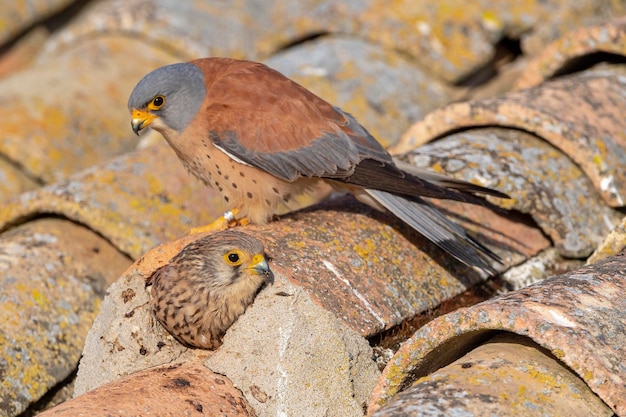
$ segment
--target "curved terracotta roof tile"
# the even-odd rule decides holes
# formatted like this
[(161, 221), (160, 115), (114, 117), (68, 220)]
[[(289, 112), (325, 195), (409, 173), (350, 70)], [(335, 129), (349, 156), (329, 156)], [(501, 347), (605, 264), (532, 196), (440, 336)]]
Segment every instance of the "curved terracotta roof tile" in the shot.
[(339, 31), (343, 33), (350, 33), (350, 28), (356, 25), (355, 14), (363, 7), (359, 1), (346, 6), (345, 2), (327, 2), (322, 7), (313, 0), (286, 4), (282, 2), (265, 2), (262, 7), (254, 1), (243, 1), (234, 6), (230, 3), (208, 3), (203, 0), (193, 0), (182, 2), (175, 0), (108, 0), (94, 5), (91, 11), (77, 19), (53, 40), (52, 49), (63, 48), (65, 44), (93, 37), (122, 35), (141, 39), (147, 44), (157, 46), (182, 60), (187, 60), (204, 56), (223, 56), (260, 60), (287, 46), (315, 36)]
[[(22, 169), (30, 177), (44, 183), (60, 179), (117, 155), (133, 150), (138, 143), (129, 127), (129, 115), (125, 105), (129, 92), (138, 79), (145, 74), (145, 68), (152, 68), (171, 61), (166, 54), (150, 48), (136, 39), (89, 39), (53, 56), (39, 58), (38, 64), (0, 81), (0, 111), (2, 115), (2, 140), (0, 144), (0, 155)], [(126, 56), (134, 56), (130, 62)]]
[[(554, 357), (572, 371), (618, 415), (626, 414), (626, 371), (622, 365), (624, 356), (622, 347), (626, 344), (626, 312), (623, 301), (623, 294), (626, 289), (626, 255), (622, 254), (594, 264), (541, 282), (525, 288), (437, 318), (423, 327), (404, 343), (386, 367), (373, 394), (370, 405), (372, 412), (387, 403), (393, 404), (394, 396), (414, 384), (428, 383), (430, 375), (438, 369), (450, 364), (481, 344), (483, 340), (495, 331), (514, 333), (528, 338), (551, 353)], [(505, 392), (499, 392), (498, 385), (492, 385), (492, 393), (496, 398)], [(419, 401), (412, 404), (419, 409)]]
[(507, 416), (539, 417), (547, 415), (581, 417), (598, 416), (613, 417), (614, 413), (584, 382), (545, 350), (522, 337), (503, 334), (496, 334), (462, 357), (424, 377), (393, 398), (373, 415), (377, 417), (394, 417), (422, 415), (436, 415)]
[(106, 289), (129, 264), (130, 260), (110, 245), (106, 240), (85, 228), (62, 219), (47, 218), (34, 220), (0, 235), (0, 363), (0, 372), (2, 376), (0, 387), (0, 414), (5, 415), (17, 415), (64, 380), (73, 372), (80, 357), (85, 338), (99, 310), (101, 298)]
[[(611, 226), (618, 223), (621, 215), (607, 207), (583, 172), (573, 162), (557, 149), (533, 135), (520, 130), (493, 127), (489, 128), (477, 128), (450, 134), (398, 157), (419, 167), (453, 175), (458, 178), (500, 190), (510, 195), (512, 200), (496, 199), (496, 203), (510, 209), (529, 214), (551, 241), (562, 256), (582, 258), (589, 256), (610, 230)], [(529, 249), (521, 252), (528, 256), (536, 255), (535, 243), (541, 245), (541, 240), (533, 242), (534, 234), (522, 234), (513, 239)], [(499, 245), (507, 245), (507, 241), (500, 241)]]
[(419, 145), (443, 136), (457, 130), (488, 126), (499, 126), (528, 131), (540, 137), (559, 149), (580, 166), (607, 203), (613, 207), (623, 206), (626, 196), (626, 118), (622, 117), (626, 109), (626, 69), (619, 66), (610, 66), (605, 68), (592, 70), (546, 83), (534, 88), (511, 93), (502, 97), (477, 101), (453, 104), (433, 112), (411, 127), (392, 151), (396, 153), (410, 151)]
[(594, 54), (601, 53), (611, 54), (622, 56), (626, 59), (626, 18), (621, 18), (596, 26), (582, 27), (566, 34), (547, 46), (542, 52), (532, 58), (515, 83), (515, 89), (523, 89), (533, 87), (565, 70), (577, 61)]
[(201, 415), (232, 417), (254, 417), (256, 413), (236, 387), (226, 377), (212, 372), (197, 361), (151, 368), (125, 377), (38, 414), (43, 417), (88, 415), (97, 417), (122, 416), (140, 416), (145, 415), (166, 416)]
[(16, 197), (0, 208), (0, 230), (4, 230), (33, 218), (52, 214), (62, 216), (87, 226), (109, 240), (121, 251), (135, 258), (160, 243), (183, 235), (193, 227), (209, 223), (223, 212), (222, 199), (188, 174), (169, 147), (162, 144), (119, 157), (108, 164), (93, 167), (68, 179)]
[(624, 14), (624, 5), (616, 2), (603, 1), (600, 7), (597, 1), (583, 0), (576, 3), (575, 7), (568, 3), (560, 2), (492, 2), (488, 4), (458, 0), (449, 0), (445, 2), (418, 2), (403, 0), (390, 3), (384, 0), (371, 0), (360, 3), (365, 10), (360, 13), (357, 30), (360, 36), (373, 39), (389, 48), (402, 51), (409, 54), (444, 80), (451, 82), (458, 82), (471, 75), (488, 67), (499, 49), (497, 45), (504, 40), (520, 40), (525, 49), (531, 49), (535, 45), (541, 46), (557, 38), (570, 29), (601, 19)]
[(72, 0), (35, 0), (28, 3), (5, 3), (0, 11), (0, 45), (10, 40), (20, 32), (32, 25), (61, 10), (72, 3)]

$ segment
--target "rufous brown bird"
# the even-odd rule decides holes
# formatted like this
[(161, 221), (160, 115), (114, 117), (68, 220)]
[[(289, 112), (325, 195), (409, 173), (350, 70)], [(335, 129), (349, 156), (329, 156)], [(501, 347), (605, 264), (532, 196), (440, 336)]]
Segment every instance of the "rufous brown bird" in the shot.
[(152, 284), (151, 295), (151, 304), (154, 314), (164, 327), (178, 340), (187, 346), (211, 349), (219, 347), (225, 332), (231, 326), (253, 301), (256, 295), (265, 284), (274, 280), (264, 252), (264, 246), (258, 239), (236, 230), (227, 230), (201, 238), (186, 246), (166, 265), (156, 271), (147, 283)]
[(377, 140), (349, 114), (330, 104), (278, 72), (260, 63), (224, 58), (206, 58), (161, 67), (146, 75), (133, 90), (128, 104), (135, 133), (149, 126), (162, 134), (174, 150), (186, 168), (206, 184), (219, 190), (230, 209), (210, 227), (224, 228), (236, 218), (262, 224), (269, 221), (282, 205), (307, 192), (322, 179), (338, 189), (350, 191), (361, 201), (380, 209), (387, 209), (420, 233), (462, 262), (491, 274), (496, 273), (490, 263), (499, 260), (498, 256), (469, 235), (421, 197), (442, 198), (483, 205), (489, 205), (477, 192), (507, 199), (506, 194), (485, 187), (414, 169), (410, 171), (399, 166)]

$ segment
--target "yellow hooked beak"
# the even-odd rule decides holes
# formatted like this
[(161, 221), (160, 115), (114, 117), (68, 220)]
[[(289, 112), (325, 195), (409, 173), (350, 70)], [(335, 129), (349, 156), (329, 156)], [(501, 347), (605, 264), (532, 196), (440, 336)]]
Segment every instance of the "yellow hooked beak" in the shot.
[(273, 274), (270, 268), (264, 255), (262, 254), (255, 254), (252, 259), (249, 270), (254, 274), (261, 275), (265, 275), (267, 280), (271, 282), (273, 279)]
[(133, 109), (131, 112), (132, 116), (131, 125), (134, 132), (138, 135), (141, 130), (149, 126), (158, 116), (150, 112), (146, 109), (141, 110), (137, 109)]

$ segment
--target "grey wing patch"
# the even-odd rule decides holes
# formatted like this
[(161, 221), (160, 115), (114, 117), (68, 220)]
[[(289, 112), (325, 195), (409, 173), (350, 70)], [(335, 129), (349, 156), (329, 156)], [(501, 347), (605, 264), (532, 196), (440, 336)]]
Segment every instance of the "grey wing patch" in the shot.
[(366, 189), (365, 191), (380, 204), (418, 232), (457, 259), (466, 265), (477, 268), (488, 275), (494, 275), (498, 272), (491, 266), (489, 260), (501, 263), (500, 258), (494, 253), (469, 235), (462, 227), (450, 220), (442, 213), (424, 200), (414, 198), (410, 200), (384, 191)]
[(238, 141), (236, 131), (218, 132), (209, 132), (211, 141), (236, 160), (263, 170), (281, 179), (291, 182), (303, 177), (343, 178), (351, 175), (360, 159), (358, 152), (347, 136), (343, 137), (334, 134), (328, 133), (312, 142), (310, 146), (300, 149), (283, 152), (262, 153), (244, 148)]
[(367, 129), (357, 122), (353, 116), (337, 107), (333, 108), (347, 119), (347, 123), (344, 130), (347, 136), (355, 146), (357, 151), (360, 156), (360, 159), (370, 159), (387, 164), (393, 164), (392, 158), (384, 147), (380, 143), (377, 139), (372, 136)]

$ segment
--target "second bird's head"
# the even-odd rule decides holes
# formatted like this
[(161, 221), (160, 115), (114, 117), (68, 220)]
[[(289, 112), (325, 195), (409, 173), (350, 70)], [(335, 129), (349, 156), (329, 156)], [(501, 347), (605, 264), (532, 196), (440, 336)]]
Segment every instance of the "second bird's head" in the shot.
[(191, 63), (178, 63), (158, 68), (145, 76), (136, 86), (130, 96), (128, 103), (128, 108), (132, 116), (131, 124), (133, 131), (137, 134), (146, 127), (151, 126), (167, 138), (169, 135), (181, 133), (196, 115), (206, 95), (206, 90), (204, 76), (200, 68)]

